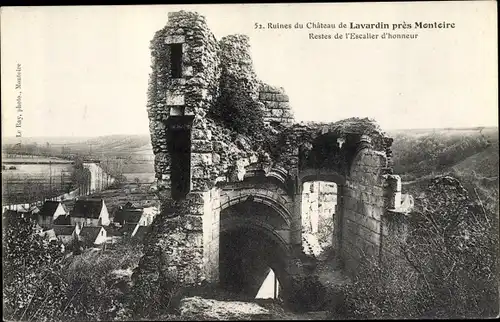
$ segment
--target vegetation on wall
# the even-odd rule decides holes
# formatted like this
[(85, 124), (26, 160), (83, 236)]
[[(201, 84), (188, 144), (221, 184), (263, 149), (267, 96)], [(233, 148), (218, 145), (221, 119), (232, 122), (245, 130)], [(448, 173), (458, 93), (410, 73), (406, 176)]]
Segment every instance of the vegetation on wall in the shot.
[(255, 137), (264, 128), (263, 116), (263, 112), (260, 108), (258, 103), (253, 99), (243, 86), (243, 82), (225, 75), (223, 70), (220, 83), (221, 93), (217, 102), (216, 108), (211, 111), (211, 117), (222, 122), (226, 127), (237, 133), (251, 137)]
[(264, 115), (263, 109), (257, 99), (257, 90), (258, 82), (254, 71), (251, 57), (249, 53), (249, 40), (247, 36), (243, 35), (231, 35), (223, 38), (219, 41), (220, 49), (218, 53), (220, 61), (220, 75), (218, 87), (219, 95), (214, 105), (209, 114), (213, 119), (221, 121), (225, 127), (230, 129), (234, 132), (251, 137), (255, 137), (257, 133), (263, 129), (264, 125), (263, 119)]

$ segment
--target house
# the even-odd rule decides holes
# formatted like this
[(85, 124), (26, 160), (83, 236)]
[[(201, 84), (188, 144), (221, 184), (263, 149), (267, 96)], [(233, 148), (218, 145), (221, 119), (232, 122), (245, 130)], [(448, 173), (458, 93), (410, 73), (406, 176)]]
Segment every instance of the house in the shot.
[(138, 222), (136, 223), (125, 223), (120, 230), (121, 235), (125, 237), (131, 237), (135, 234), (139, 227), (140, 226)]
[(40, 236), (49, 242), (58, 240), (58, 239), (55, 233), (54, 229), (49, 229), (51, 230), (46, 230), (39, 233)]
[(40, 211), (33, 215), (33, 217), (41, 227), (46, 228), (50, 228), (54, 225), (69, 225), (68, 211), (64, 204), (60, 202), (56, 201), (45, 201)]
[(35, 225), (33, 227), (34, 232), (40, 234), (42, 231), (43, 233), (43, 228), (37, 223), (35, 223)]
[(108, 226), (110, 223), (109, 214), (107, 208), (103, 199), (88, 199), (86, 200), (78, 200), (75, 204), (73, 210), (70, 214), (70, 219), (71, 225), (79, 224), (81, 227), (88, 226), (96, 227), (101, 226)]
[(65, 245), (67, 245), (71, 243), (76, 236), (75, 231), (76, 227), (72, 225), (53, 225), (52, 229), (54, 232), (56, 237)]
[(39, 213), (40, 213), (40, 209), (35, 205), (34, 205), (30, 207), (28, 211), (30, 213), (33, 215), (35, 215)]
[(151, 228), (150, 226), (146, 226), (142, 225), (139, 222), (134, 224), (132, 223), (127, 223), (121, 228), (120, 233), (121, 233), (123, 237), (132, 239), (142, 241)]
[(12, 223), (17, 222), (21, 220), (25, 221), (29, 221), (31, 219), (30, 218), (29, 214), (22, 212), (14, 210), (12, 210), (6, 209), (2, 214), (2, 223), (4, 227), (8, 226)]
[(152, 206), (154, 207), (149, 207), (143, 208), (143, 216), (141, 219), (143, 224), (141, 225), (146, 226), (147, 226), (151, 225), (155, 217), (159, 212), (159, 211), (158, 207)]
[(119, 224), (122, 226), (126, 224), (127, 223), (138, 223), (141, 219), (143, 213), (142, 209), (133, 207), (134, 206), (129, 203), (125, 204), (127, 205), (121, 206), (116, 210), (114, 217), (114, 222)]
[(129, 202), (123, 206), (120, 206), (116, 212), (114, 218), (114, 222), (118, 223), (123, 226), (127, 223), (139, 223), (140, 226), (147, 226), (151, 225), (152, 221), (159, 211), (158, 211), (157, 207), (138, 208)]
[(83, 226), (80, 231), (78, 235), (78, 240), (83, 243), (83, 245), (87, 247), (91, 247), (101, 245), (106, 242), (107, 238), (107, 233), (103, 226)]
[(4, 210), (3, 215), (2, 213), (3, 218), (7, 219), (14, 218), (25, 218), (25, 213), (14, 210), (6, 209), (8, 210)]
[(106, 229), (107, 239), (107, 243), (112, 244), (114, 244), (118, 242), (122, 239), (122, 232), (120, 231), (121, 227), (117, 227), (116, 225), (109, 225)]

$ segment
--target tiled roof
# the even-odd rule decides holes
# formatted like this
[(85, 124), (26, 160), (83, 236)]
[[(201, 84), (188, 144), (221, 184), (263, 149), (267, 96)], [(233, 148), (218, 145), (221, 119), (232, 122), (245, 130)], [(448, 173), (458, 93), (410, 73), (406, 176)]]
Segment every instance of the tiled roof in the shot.
[(142, 216), (142, 209), (120, 209), (116, 211), (114, 218), (114, 222), (117, 222), (122, 224), (126, 222), (129, 223), (135, 223), (139, 222)]
[(106, 228), (107, 235), (108, 237), (115, 236), (121, 236), (122, 234), (121, 232), (121, 228), (111, 225), (107, 227)]
[(71, 221), (70, 218), (69, 214), (67, 215), (61, 215), (56, 218), (53, 222), (54, 225), (69, 225)]
[(123, 226), (120, 230), (120, 231), (122, 235), (131, 236), (132, 233), (135, 229), (138, 224), (139, 223), (127, 223), (123, 225)]
[(92, 243), (95, 241), (99, 234), (102, 228), (102, 226), (96, 226), (98, 227), (90, 226), (84, 226), (81, 230), (79, 236), (83, 240), (88, 243)]
[(78, 200), (75, 204), (72, 212), (71, 213), (71, 217), (76, 217), (91, 218), (98, 219), (100, 215), (103, 203), (102, 199), (90, 199), (86, 200)]
[(55, 201), (45, 201), (39, 213), (38, 212), (38, 216), (45, 217), (52, 217), (57, 209), (60, 203), (61, 202)]
[(53, 227), (54, 233), (55, 231), (56, 236), (63, 236), (61, 235), (67, 236), (72, 235), (73, 232), (75, 228), (73, 225), (54, 225)]
[(136, 232), (136, 234), (132, 237), (138, 239), (143, 240), (146, 235), (150, 230), (151, 226), (139, 226)]

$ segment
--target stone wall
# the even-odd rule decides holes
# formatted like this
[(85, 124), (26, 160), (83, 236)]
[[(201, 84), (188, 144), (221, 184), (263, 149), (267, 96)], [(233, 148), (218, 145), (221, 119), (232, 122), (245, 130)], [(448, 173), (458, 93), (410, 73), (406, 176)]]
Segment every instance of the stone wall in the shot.
[[(157, 179), (169, 186), (170, 158), (168, 149), (169, 139), (168, 131), (165, 122), (170, 116), (185, 115), (193, 115), (193, 153), (204, 153), (208, 151), (210, 133), (205, 123), (204, 118), (208, 110), (213, 104), (216, 93), (219, 74), (218, 65), (218, 43), (206, 25), (205, 18), (194, 13), (182, 12), (169, 13), (167, 25), (161, 30), (156, 33), (151, 43), (152, 67), (149, 84), (147, 109), (150, 122), (150, 131), (153, 151), (155, 155), (155, 171)], [(171, 44), (182, 44), (182, 74), (180, 78), (173, 78), (170, 73), (171, 69), (170, 62)], [(197, 159), (205, 159), (203, 155)], [(200, 175), (197, 171), (196, 175)]]
[(354, 274), (360, 259), (367, 257), (378, 258), (381, 241), (381, 221), (384, 214), (388, 200), (384, 189), (385, 175), (382, 171), (385, 167), (386, 163), (385, 153), (365, 148), (359, 151), (351, 167), (351, 172), (349, 177), (343, 190), (343, 202), (342, 237), (342, 255), (346, 269), (349, 273)]
[(214, 188), (205, 194), (203, 226), (203, 252), (204, 266), (203, 268), (206, 280), (211, 282), (218, 281), (219, 277), (219, 272), (218, 268), (219, 262), (219, 242), (220, 220), (220, 189)]
[(287, 125), (292, 124), (294, 120), (292, 112), (289, 103), (289, 97), (285, 93), (284, 89), (268, 85), (262, 83), (259, 88), (259, 101), (263, 103), (265, 107), (264, 122), (268, 123), (272, 122), (276, 122)]

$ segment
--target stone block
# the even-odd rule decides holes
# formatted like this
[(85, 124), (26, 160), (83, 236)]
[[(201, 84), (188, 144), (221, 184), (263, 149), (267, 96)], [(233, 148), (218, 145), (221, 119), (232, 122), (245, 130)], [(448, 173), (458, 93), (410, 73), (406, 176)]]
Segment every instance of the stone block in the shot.
[(201, 232), (193, 232), (186, 234), (185, 241), (186, 247), (202, 247), (203, 245), (203, 233)]
[(399, 175), (386, 175), (384, 176), (385, 178), (384, 187), (394, 192), (401, 192), (401, 179)]
[(168, 44), (184, 43), (185, 41), (185, 36), (183, 35), (170, 35), (165, 37), (165, 43)]
[(289, 100), (289, 99), (288, 95), (284, 94), (276, 94), (275, 99), (276, 101), (281, 102), (288, 102)]
[(182, 75), (184, 77), (192, 77), (194, 73), (193, 70), (193, 66), (183, 66), (183, 70)]
[(186, 79), (184, 78), (172, 78), (174, 79), (170, 79), (170, 85), (181, 88), (186, 83)]
[(210, 179), (210, 174), (206, 168), (202, 165), (196, 164), (197, 165), (193, 165), (191, 171), (193, 180), (194, 179)]
[[(283, 112), (283, 116), (287, 116), (287, 117), (291, 116), (291, 113), (288, 111), (286, 110), (290, 110), (290, 106), (289, 102), (279, 102), (278, 106), (279, 108), (284, 110)], [(284, 113), (287, 112), (286, 114)]]
[[(211, 166), (213, 162), (212, 161), (212, 153), (192, 153), (191, 158), (191, 165), (193, 168), (198, 167), (202, 167)], [(194, 177), (194, 173), (193, 171), (193, 175)]]
[(210, 152), (210, 154), (213, 150), (212, 142), (207, 140), (192, 140), (192, 153), (206, 153)]
[(273, 117), (281, 117), (283, 113), (283, 110), (279, 109), (272, 109), (271, 112)]
[(392, 209), (396, 209), (400, 208), (401, 204), (401, 198), (402, 196), (400, 191), (396, 192), (395, 192), (390, 196), (389, 203), (389, 208)]
[(267, 92), (260, 92), (259, 95), (259, 100), (264, 101), (271, 101), (275, 100), (275, 94)]
[(212, 180), (207, 179), (193, 178), (192, 180), (192, 184), (193, 190), (198, 191), (206, 191), (212, 188), (213, 187), (213, 183)]
[[(273, 109), (277, 109), (281, 108), (279, 106), (279, 102), (273, 101), (264, 101), (264, 104), (267, 108), (272, 110)], [(271, 114), (270, 116), (272, 116)]]
[(184, 94), (175, 93), (170, 91), (167, 91), (166, 100), (166, 105), (169, 106), (181, 106), (185, 105)]

